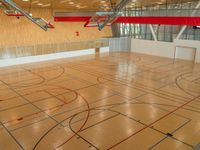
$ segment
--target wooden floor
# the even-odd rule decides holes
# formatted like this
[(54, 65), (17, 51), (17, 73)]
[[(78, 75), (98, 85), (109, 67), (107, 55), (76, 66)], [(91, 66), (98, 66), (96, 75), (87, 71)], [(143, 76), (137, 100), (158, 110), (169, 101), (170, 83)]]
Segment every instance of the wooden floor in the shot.
[(19, 149), (31, 150), (35, 149), (42, 150), (58, 149), (69, 150), (94, 150), (98, 149), (103, 150), (145, 150), (149, 149), (162, 150), (192, 150), (200, 141), (200, 64), (195, 64), (185, 61), (176, 61), (175, 63), (170, 59), (131, 53), (105, 53), (107, 54), (93, 56), (93, 55), (52, 61), (28, 64), (17, 66), (4, 68), (0, 68), (0, 150), (21, 150)]

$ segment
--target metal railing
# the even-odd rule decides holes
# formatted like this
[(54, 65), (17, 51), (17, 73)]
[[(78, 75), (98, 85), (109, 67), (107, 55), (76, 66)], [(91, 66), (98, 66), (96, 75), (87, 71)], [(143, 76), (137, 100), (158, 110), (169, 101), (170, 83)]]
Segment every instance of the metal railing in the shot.
[(191, 16), (191, 14), (195, 11), (197, 12), (193, 15), (195, 16), (200, 16), (200, 9), (158, 9), (152, 10), (154, 9), (150, 10), (152, 9), (148, 10), (128, 10), (121, 12), (122, 16)]

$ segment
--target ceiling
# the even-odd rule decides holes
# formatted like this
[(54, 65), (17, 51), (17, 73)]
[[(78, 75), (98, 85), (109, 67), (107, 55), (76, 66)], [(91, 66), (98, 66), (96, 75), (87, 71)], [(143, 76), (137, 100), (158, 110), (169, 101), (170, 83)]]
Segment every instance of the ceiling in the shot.
[[(59, 9), (63, 9), (66, 11), (111, 11), (113, 6), (120, 2), (122, 0), (12, 0), (15, 2), (19, 5), (23, 7), (35, 7), (46, 8)], [(129, 8), (146, 6), (167, 4), (172, 3), (179, 3), (195, 1), (197, 0), (132, 0), (127, 7)]]

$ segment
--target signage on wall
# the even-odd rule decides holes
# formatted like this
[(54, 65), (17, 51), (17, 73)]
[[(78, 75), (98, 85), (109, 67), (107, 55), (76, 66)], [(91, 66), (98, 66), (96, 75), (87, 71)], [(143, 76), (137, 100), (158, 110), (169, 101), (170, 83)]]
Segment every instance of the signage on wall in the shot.
[(193, 29), (200, 29), (200, 26), (193, 26)]
[(75, 32), (77, 37), (78, 36), (81, 34), (79, 32)]

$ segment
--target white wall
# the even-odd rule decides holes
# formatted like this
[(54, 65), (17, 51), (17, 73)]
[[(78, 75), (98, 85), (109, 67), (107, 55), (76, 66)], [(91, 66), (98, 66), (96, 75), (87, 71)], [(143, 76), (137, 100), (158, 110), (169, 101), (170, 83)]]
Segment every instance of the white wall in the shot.
[(200, 41), (196, 41), (184, 40), (174, 40), (174, 44), (177, 46), (180, 46), (193, 47), (197, 49), (196, 53), (195, 62), (200, 62)]
[(196, 48), (185, 47), (181, 47), (177, 46), (176, 49), (175, 59), (176, 58), (177, 58), (181, 59), (194, 61)]
[(142, 53), (150, 55), (160, 56), (164, 57), (173, 58), (174, 56), (174, 52), (173, 43), (166, 42), (152, 41), (148, 40), (132, 39), (131, 46), (131, 51), (133, 52)]
[(126, 37), (122, 37), (120, 38), (111, 38), (109, 39), (109, 43), (110, 51), (112, 52), (121, 51), (125, 52), (126, 51), (130, 51), (131, 47), (131, 38)]
[[(21, 57), (9, 59), (1, 59), (0, 62), (0, 67), (2, 67), (16, 65), (28, 63), (38, 62), (42, 61), (53, 60), (57, 59), (73, 57), (86, 55), (95, 54), (95, 49), (87, 49), (83, 50), (72, 51), (57, 53), (42, 55), (33, 56)], [(109, 47), (101, 47), (100, 49), (100, 53), (109, 52)]]
[(200, 62), (200, 41), (181, 40), (174, 40), (174, 42), (168, 42), (154, 41), (144, 40), (136, 39), (132, 39), (131, 42), (131, 51), (134, 52), (146, 54), (151, 55), (159, 56), (163, 57), (174, 58), (175, 48), (177, 46), (179, 46), (192, 47), (197, 49), (196, 55), (195, 62)]

